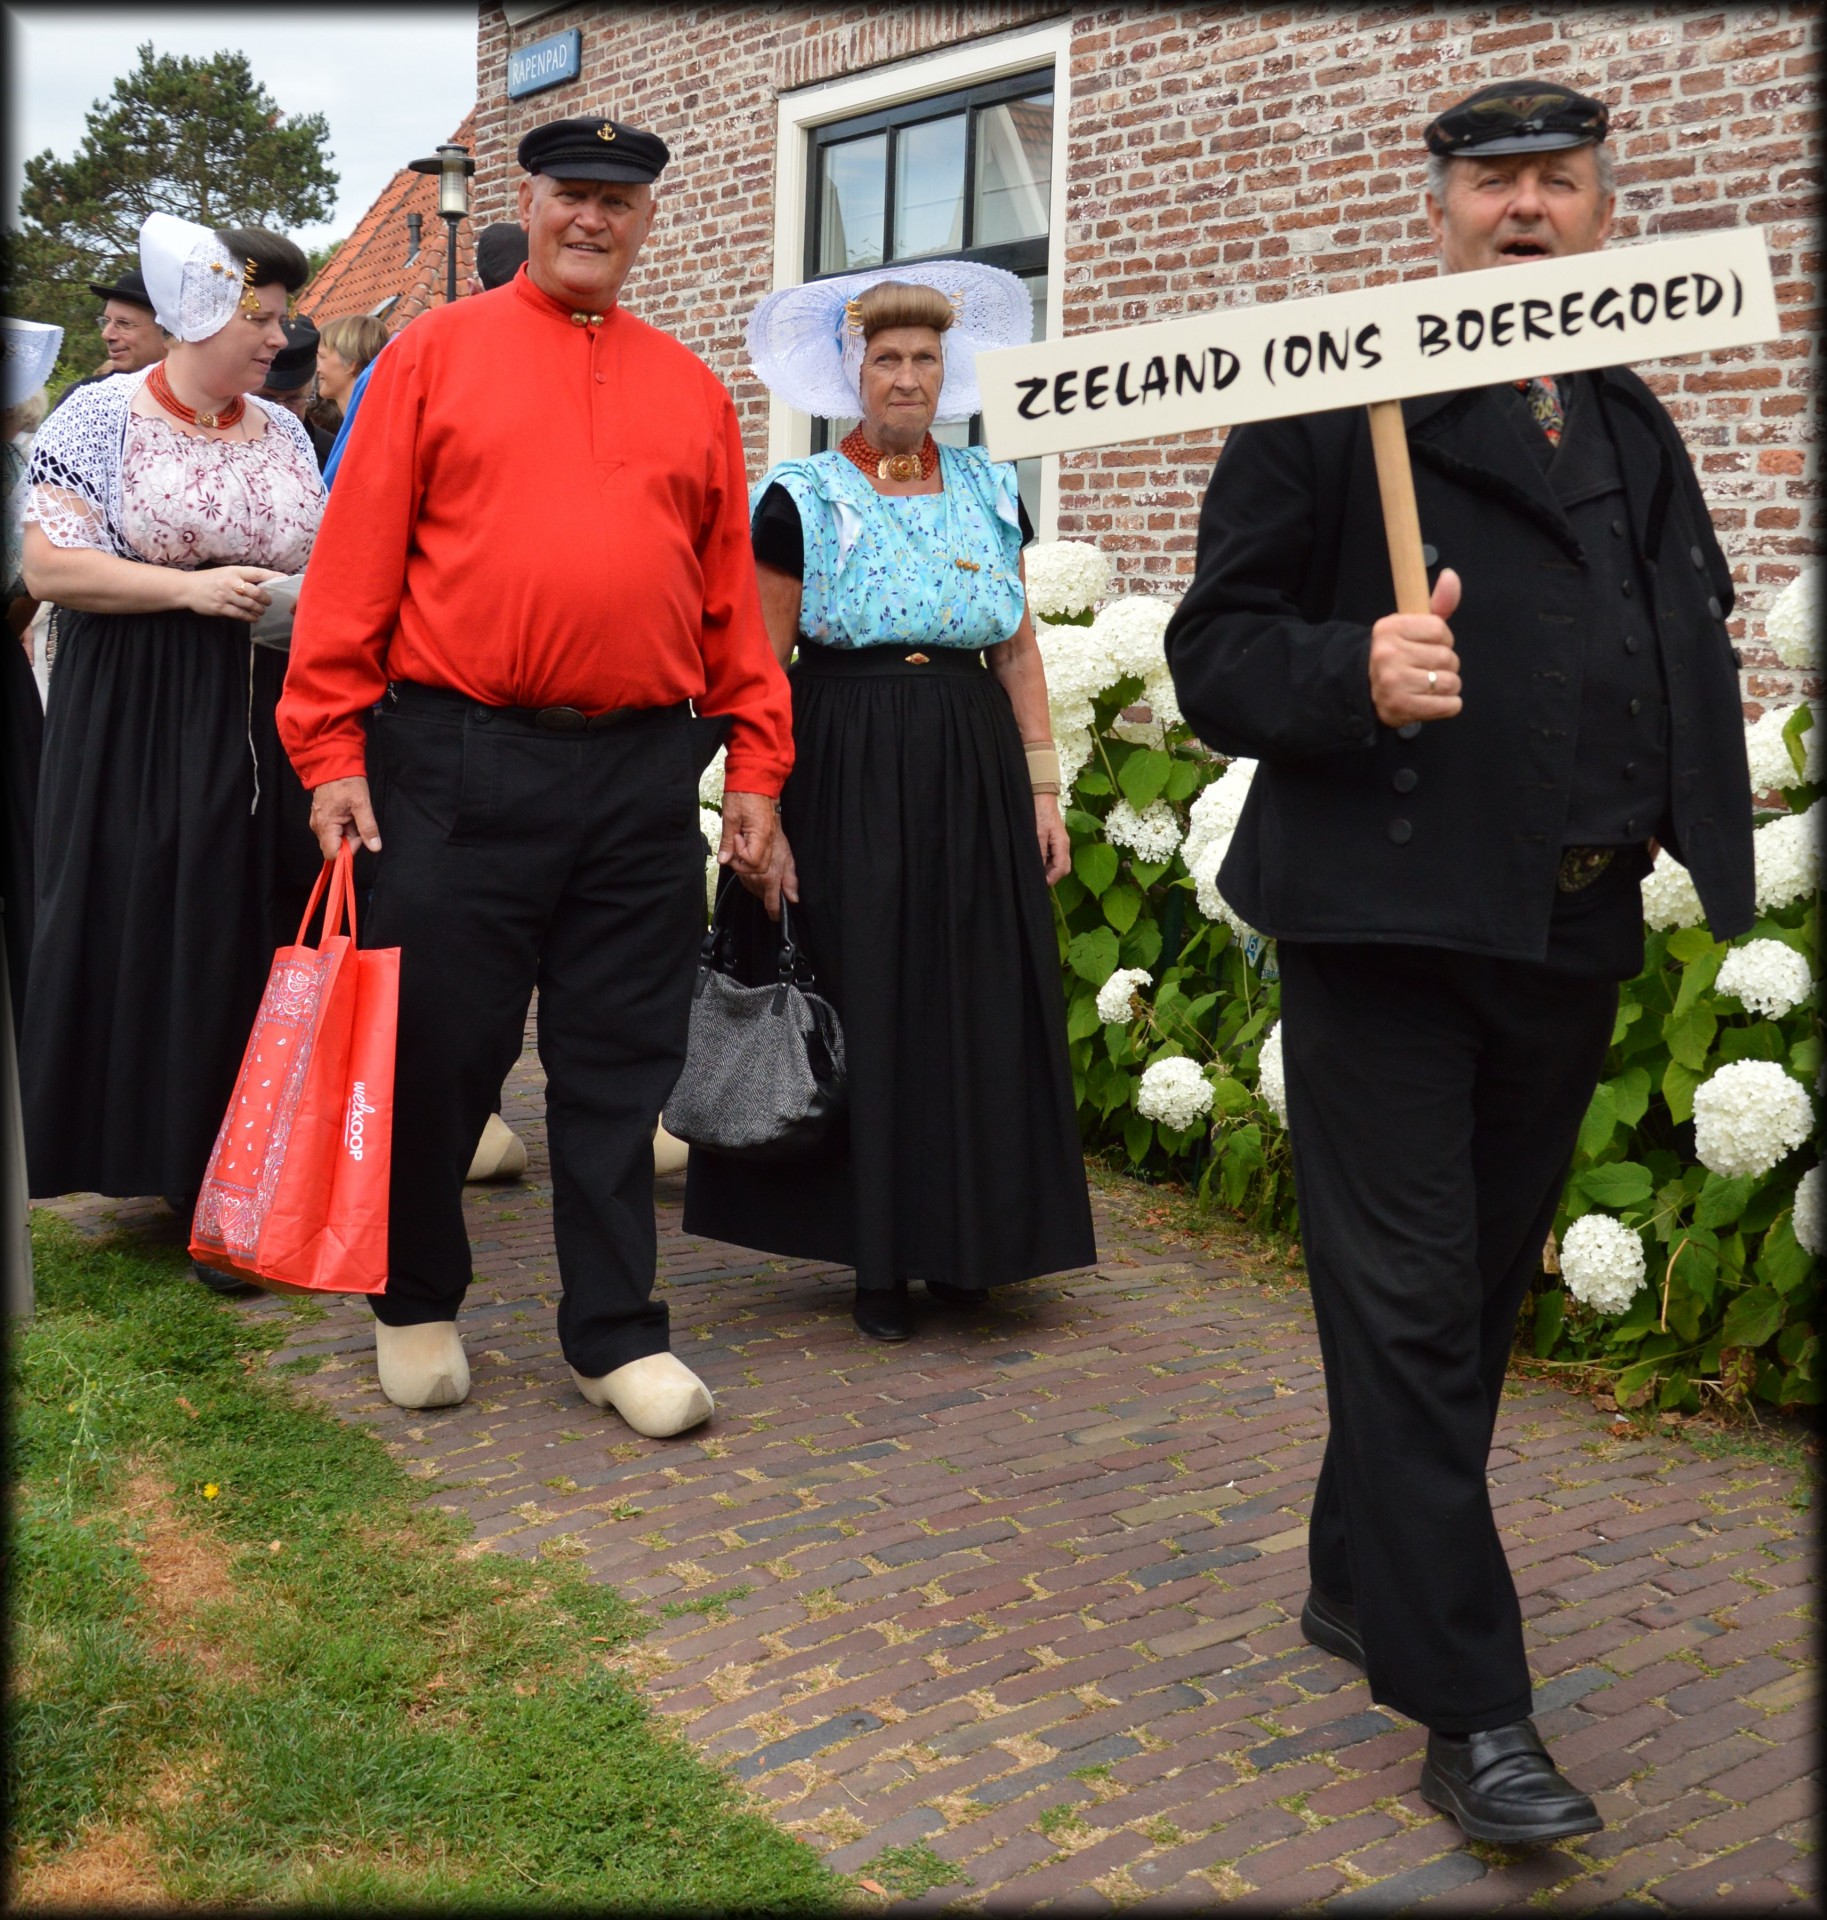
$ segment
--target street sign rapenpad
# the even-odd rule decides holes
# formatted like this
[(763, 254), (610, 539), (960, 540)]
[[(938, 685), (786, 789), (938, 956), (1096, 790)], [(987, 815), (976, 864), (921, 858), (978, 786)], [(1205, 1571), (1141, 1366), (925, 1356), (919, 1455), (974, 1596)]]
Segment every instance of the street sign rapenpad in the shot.
[(1611, 365), (1636, 363), (1763, 342), (1780, 332), (1764, 233), (1760, 228), (1737, 229), (1457, 275), (1428, 277), (1315, 298), (1212, 308), (1184, 319), (1063, 338), (979, 355), (977, 363), (987, 450), (998, 461), (1162, 437), (1220, 426)]

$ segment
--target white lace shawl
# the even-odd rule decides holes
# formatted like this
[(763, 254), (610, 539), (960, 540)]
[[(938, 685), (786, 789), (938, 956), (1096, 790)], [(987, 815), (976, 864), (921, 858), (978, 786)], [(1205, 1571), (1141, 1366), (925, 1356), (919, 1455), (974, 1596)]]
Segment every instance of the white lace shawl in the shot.
[[(32, 447), (24, 520), (38, 524), (52, 544), (64, 548), (88, 547), (131, 560), (143, 559), (125, 538), (122, 490), (123, 453), (133, 399), (151, 372), (147, 369), (90, 383), (69, 394), (39, 427)], [(251, 395), (248, 402), (266, 413), (269, 431), (289, 432), (314, 467), (315, 453), (303, 424), (286, 408)]]

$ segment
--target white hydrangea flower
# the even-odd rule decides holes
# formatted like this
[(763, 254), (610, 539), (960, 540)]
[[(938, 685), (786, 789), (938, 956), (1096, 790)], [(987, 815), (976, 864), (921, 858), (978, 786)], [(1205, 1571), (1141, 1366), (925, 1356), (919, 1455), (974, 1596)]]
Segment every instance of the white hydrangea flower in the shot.
[(1818, 1257), (1827, 1250), (1827, 1235), (1824, 1230), (1821, 1184), (1821, 1169), (1818, 1164), (1803, 1174), (1794, 1193), (1792, 1207), (1792, 1226), (1797, 1243), (1809, 1254)]
[(721, 845), (722, 827), (722, 817), (719, 811), (701, 807), (700, 812), (700, 830), (713, 855)]
[(1751, 1059), (1724, 1064), (1695, 1090), (1693, 1108), (1696, 1156), (1705, 1168), (1726, 1178), (1763, 1175), (1808, 1138), (1813, 1122), (1812, 1103), (1806, 1090), (1775, 1061)]
[(1666, 848), (1660, 848), (1652, 869), (1641, 881), (1644, 921), (1651, 930), (1693, 927), (1703, 923), (1705, 912), (1687, 869), (1670, 854)]
[(1288, 1122), (1282, 1028), (1282, 1022), (1278, 1019), (1263, 1040), (1259, 1055), (1258, 1074), (1258, 1091), (1285, 1130)]
[(1256, 936), (1256, 931), (1230, 905), (1218, 889), (1218, 875), (1232, 839), (1228, 832), (1207, 841), (1195, 860), (1188, 862), (1189, 872), (1195, 883), (1195, 898), (1200, 913), (1209, 921), (1221, 921), (1232, 929), (1240, 941)]
[(1796, 710), (1793, 706), (1768, 709), (1757, 721), (1747, 723), (1745, 736), (1751, 788), (1754, 794), (1818, 782), (1827, 768), (1827, 730), (1823, 729), (1821, 708), (1814, 704), (1814, 723), (1803, 733), (1804, 765), (1799, 774), (1782, 733)]
[(727, 750), (720, 747), (700, 777), (698, 790), (701, 807), (720, 808), (723, 796)]
[(1228, 839), (1236, 827), (1258, 763), (1253, 759), (1239, 758), (1230, 761), (1218, 778), (1201, 790), (1190, 808), (1182, 856), (1190, 869), (1215, 839)]
[(1061, 715), (1083, 711), (1073, 724), (1089, 724), (1092, 703), (1118, 677), (1092, 639), (1092, 629), (1071, 625), (1052, 625), (1041, 620), (1035, 629), (1047, 686), (1049, 702), (1057, 727)]
[(1129, 674), (1147, 682), (1166, 673), (1163, 636), (1175, 603), (1147, 595), (1130, 594), (1113, 601), (1099, 612), (1089, 631), (1092, 641), (1112, 667), (1109, 685)]
[(1110, 976), (1096, 996), (1096, 1009), (1100, 1019), (1107, 1023), (1129, 1024), (1136, 1015), (1135, 998), (1140, 989), (1152, 984), (1152, 975), (1144, 969), (1119, 969)]
[(1164, 665), (1144, 685), (1143, 699), (1157, 722), (1167, 729), (1184, 724), (1184, 715), (1180, 707), (1171, 674)]
[(1568, 1292), (1577, 1300), (1605, 1315), (1621, 1314), (1646, 1280), (1646, 1260), (1640, 1236), (1609, 1215), (1590, 1213), (1570, 1224), (1559, 1245), (1560, 1270)]
[(1095, 745), (1088, 725), (1081, 725), (1064, 731), (1055, 731), (1054, 741), (1061, 765), (1061, 807), (1069, 803), (1076, 780), (1092, 757)]
[(714, 911), (721, 870), (713, 852), (706, 860), (706, 895), (707, 907)]
[(1138, 813), (1126, 799), (1118, 799), (1104, 820), (1105, 835), (1112, 844), (1127, 849), (1143, 862), (1158, 863), (1169, 860), (1180, 843), (1182, 835), (1179, 821), (1168, 803), (1158, 798)]
[(1800, 572), (1782, 589), (1766, 615), (1764, 629), (1766, 642), (1786, 666), (1808, 668), (1817, 665), (1818, 569), (1810, 568)]
[(1210, 1082), (1194, 1061), (1178, 1055), (1155, 1060), (1143, 1071), (1136, 1096), (1137, 1110), (1142, 1116), (1181, 1131), (1210, 1112), (1214, 1098)]
[(1082, 612), (1094, 608), (1107, 589), (1112, 571), (1111, 562), (1095, 546), (1075, 541), (1038, 542), (1026, 549), (1023, 556), (1030, 610), (1036, 618)]
[(1782, 815), (1758, 828), (1754, 834), (1755, 898), (1758, 911), (1773, 911), (1814, 893), (1819, 885), (1818, 823), (1814, 818), (1821, 804), (1818, 800), (1802, 813)]
[(1781, 940), (1756, 939), (1727, 952), (1716, 981), (1717, 991), (1736, 996), (1750, 1013), (1780, 1019), (1806, 998), (1816, 985), (1805, 957)]

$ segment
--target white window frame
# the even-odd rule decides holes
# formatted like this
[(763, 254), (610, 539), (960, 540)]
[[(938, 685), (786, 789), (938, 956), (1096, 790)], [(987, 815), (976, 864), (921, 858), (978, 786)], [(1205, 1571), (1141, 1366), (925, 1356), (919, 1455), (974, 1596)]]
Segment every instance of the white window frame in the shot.
[[(806, 255), (807, 170), (813, 128), (1010, 75), (1052, 67), (1054, 103), (1051, 206), (1047, 277), (1047, 311), (1055, 328), (1063, 310), (1068, 106), (1070, 99), (1071, 21), (1063, 20), (923, 55), (855, 76), (816, 84), (779, 95), (775, 168), (774, 289), (800, 284)], [(767, 459), (770, 466), (812, 451), (812, 419), (770, 395)], [(1058, 520), (1059, 456), (1042, 457), (1038, 538), (1053, 539)]]

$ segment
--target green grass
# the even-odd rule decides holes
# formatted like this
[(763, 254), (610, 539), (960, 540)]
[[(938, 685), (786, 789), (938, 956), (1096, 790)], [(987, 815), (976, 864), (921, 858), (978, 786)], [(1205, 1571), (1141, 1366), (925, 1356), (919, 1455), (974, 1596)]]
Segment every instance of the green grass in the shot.
[(862, 1871), (861, 1877), (873, 1879), (891, 1895), (912, 1899), (938, 1888), (959, 1883), (966, 1877), (961, 1869), (944, 1861), (925, 1840), (885, 1850), (874, 1858)]
[[(86, 1241), (42, 1213), (35, 1221), (38, 1318), (15, 1331), (8, 1362), (13, 1695), (7, 1758), (10, 1826), (21, 1868), (56, 1867), (103, 1833), (138, 1835), (168, 1897), (194, 1903), (306, 1904), (312, 1907), (810, 1913), (836, 1911), (846, 1887), (809, 1849), (745, 1806), (726, 1780), (659, 1725), (611, 1662), (649, 1618), (570, 1568), (461, 1551), (464, 1530), (416, 1504), (423, 1495), (373, 1437), (292, 1399), (261, 1363), (285, 1322), (251, 1323), (193, 1283), (178, 1252)], [(190, 1586), (150, 1583), (147, 1560), (188, 1570)]]

